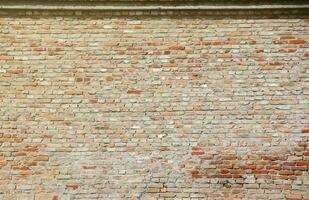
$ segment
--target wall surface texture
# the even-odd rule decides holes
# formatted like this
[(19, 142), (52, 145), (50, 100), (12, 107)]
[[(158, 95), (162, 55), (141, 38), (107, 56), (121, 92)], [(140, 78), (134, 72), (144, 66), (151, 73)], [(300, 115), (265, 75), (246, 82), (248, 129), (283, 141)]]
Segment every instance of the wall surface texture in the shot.
[(287, 199), (292, 200), (309, 199), (309, 137), (308, 114), (309, 16), (285, 14), (271, 15), (206, 15), (182, 14), (170, 12), (160, 15), (156, 12), (113, 12), (1, 11), (0, 16), (0, 200), (57, 200), (128, 199), (132, 200), (173, 199), (215, 200), (232, 199)]

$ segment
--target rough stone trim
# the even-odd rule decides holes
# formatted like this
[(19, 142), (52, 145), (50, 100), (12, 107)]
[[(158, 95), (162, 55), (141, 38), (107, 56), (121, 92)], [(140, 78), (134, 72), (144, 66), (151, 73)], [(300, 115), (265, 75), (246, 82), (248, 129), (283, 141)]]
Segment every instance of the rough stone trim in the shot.
[(232, 2), (224, 1), (219, 2), (209, 1), (194, 1), (189, 3), (173, 2), (165, 3), (167, 2), (137, 2), (133, 1), (129, 2), (115, 2), (93, 1), (84, 2), (80, 1), (65, 1), (31, 0), (26, 1), (14, 0), (4, 0), (0, 2), (0, 10), (88, 10), (117, 11), (126, 10), (124, 11), (136, 10), (134, 11), (143, 10), (259, 10), (298, 9), (309, 9), (309, 2), (305, 1), (292, 1), (288, 2), (282, 1), (262, 1), (258, 2), (240, 1)]

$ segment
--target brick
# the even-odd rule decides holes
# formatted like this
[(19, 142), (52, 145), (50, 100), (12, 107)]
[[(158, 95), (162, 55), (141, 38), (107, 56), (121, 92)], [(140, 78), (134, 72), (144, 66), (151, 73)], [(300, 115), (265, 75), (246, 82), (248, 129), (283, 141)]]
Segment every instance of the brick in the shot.
[(64, 117), (62, 116), (51, 115), (47, 114), (49, 115), (45, 115), (48, 120), (53, 121), (64, 121)]
[(90, 103), (95, 104), (99, 102), (95, 99), (90, 99), (90, 101), (89, 99)]
[(295, 39), (295, 37), (291, 35), (284, 35), (286, 36), (282, 36), (281, 35), (280, 40), (291, 40)]
[(144, 91), (138, 90), (128, 90), (127, 93), (130, 94), (140, 94)]
[(226, 160), (236, 160), (239, 159), (235, 156), (225, 156), (221, 159)]
[(82, 166), (82, 168), (87, 170), (96, 169), (96, 166)]
[(173, 45), (175, 46), (170, 46), (169, 49), (172, 50), (185, 50), (185, 47), (180, 45)]
[(65, 91), (65, 94), (68, 95), (82, 95), (83, 93), (83, 91), (73, 90), (72, 90)]
[(256, 169), (256, 166), (252, 165), (249, 165), (245, 166), (240, 166), (240, 168), (245, 170), (248, 169)]
[(309, 161), (298, 161), (300, 162), (296, 162), (296, 166), (309, 166)]
[(78, 82), (82, 82), (83, 80), (83, 78), (81, 77), (77, 77), (76, 80)]
[(303, 40), (291, 40), (290, 39), (289, 44), (304, 44), (307, 43)]
[(302, 200), (302, 195), (294, 194), (288, 194), (284, 196), (286, 197), (285, 198), (288, 200)]
[[(23, 69), (10, 69), (6, 70), (8, 72), (6, 73), (17, 74), (22, 74), (23, 73)], [(1, 61), (1, 57), (0, 59)]]
[(294, 172), (292, 171), (280, 171), (279, 174), (282, 175), (294, 175)]
[(28, 155), (24, 152), (17, 152), (17, 154), (16, 152), (14, 156), (24, 156)]
[(105, 80), (108, 81), (113, 81), (114, 79), (114, 77), (110, 76), (108, 76), (108, 78), (107, 76)]
[(79, 185), (77, 184), (68, 184), (64, 187), (67, 189), (77, 190), (79, 187)]
[(283, 175), (278, 177), (281, 179), (286, 180), (296, 180), (297, 177), (295, 176)]
[(262, 70), (277, 70), (282, 68), (282, 66), (280, 65), (272, 64), (268, 64), (270, 65), (265, 65), (259, 68)]
[(160, 193), (160, 189), (158, 188), (148, 188), (147, 192), (152, 193)]
[(47, 156), (37, 156), (36, 158), (35, 156), (35, 161), (48, 161), (49, 159), (49, 157)]
[(192, 178), (202, 178), (202, 176), (199, 171), (195, 171), (197, 170), (191, 172)]
[(52, 198), (50, 194), (36, 194), (35, 196), (35, 200), (50, 200)]
[(270, 172), (267, 170), (252, 170), (252, 173), (257, 174), (266, 174)]
[(30, 152), (37, 152), (38, 151), (38, 147), (36, 146), (31, 146), (33, 147), (28, 147), (24, 149), (23, 150), (23, 151)]
[(162, 66), (166, 67), (171, 68), (177, 67), (177, 64), (175, 63), (167, 63)]
[[(53, 200), (80, 199), (237, 199), (306, 199), (308, 184), (308, 132), (307, 92), (306, 83), (307, 79), (308, 51), (307, 40), (309, 20), (303, 9), (266, 10), (210, 10), (206, 11), (192, 10), (173, 11), (155, 10), (122, 11), (6, 10), (2, 8), (0, 12), (0, 190), (0, 199), (32, 200), (43, 199)], [(154, 4), (158, 5), (179, 3), (174, 0), (162, 0)], [(146, 0), (140, 0), (137, 4), (151, 3)]]
[(201, 151), (200, 151), (194, 151), (190, 154), (195, 155), (201, 155), (205, 153)]
[(56, 195), (54, 196), (53, 196), (52, 200), (59, 200), (58, 196)]
[(16, 170), (29, 170), (29, 167), (23, 166), (15, 166), (11, 169)]

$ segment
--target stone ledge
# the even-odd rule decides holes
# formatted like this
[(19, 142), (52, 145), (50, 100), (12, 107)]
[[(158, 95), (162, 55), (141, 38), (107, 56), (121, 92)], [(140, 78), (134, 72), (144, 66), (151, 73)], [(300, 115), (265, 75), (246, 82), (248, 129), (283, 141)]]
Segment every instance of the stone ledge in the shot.
[(127, 10), (125, 11), (134, 10), (205, 10), (278, 10), (285, 9), (283, 10), (304, 9), (309, 9), (309, 3), (306, 1), (259, 1), (212, 1), (211, 0), (205, 1), (191, 1), (187, 2), (179, 1), (155, 1), (117, 1), (119, 2), (98, 0), (90, 1), (68, 1), (30, 0), (26, 1), (14, 0), (4, 0), (0, 2), (0, 10), (95, 10), (110, 11), (117, 10), (115, 11)]

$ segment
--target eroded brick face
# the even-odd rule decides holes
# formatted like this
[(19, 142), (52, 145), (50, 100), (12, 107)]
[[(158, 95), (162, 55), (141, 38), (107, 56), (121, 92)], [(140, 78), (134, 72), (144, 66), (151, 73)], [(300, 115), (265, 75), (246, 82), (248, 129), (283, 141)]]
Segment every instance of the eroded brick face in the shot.
[(88, 15), (71, 16), (47, 15), (43, 12), (35, 16), (20, 15), (16, 16), (4, 15), (0, 17), (0, 198), (4, 200), (142, 199), (309, 199), (308, 94), (308, 43), (309, 29), (307, 16), (245, 17), (194, 16), (188, 17), (165, 16), (161, 17)]

